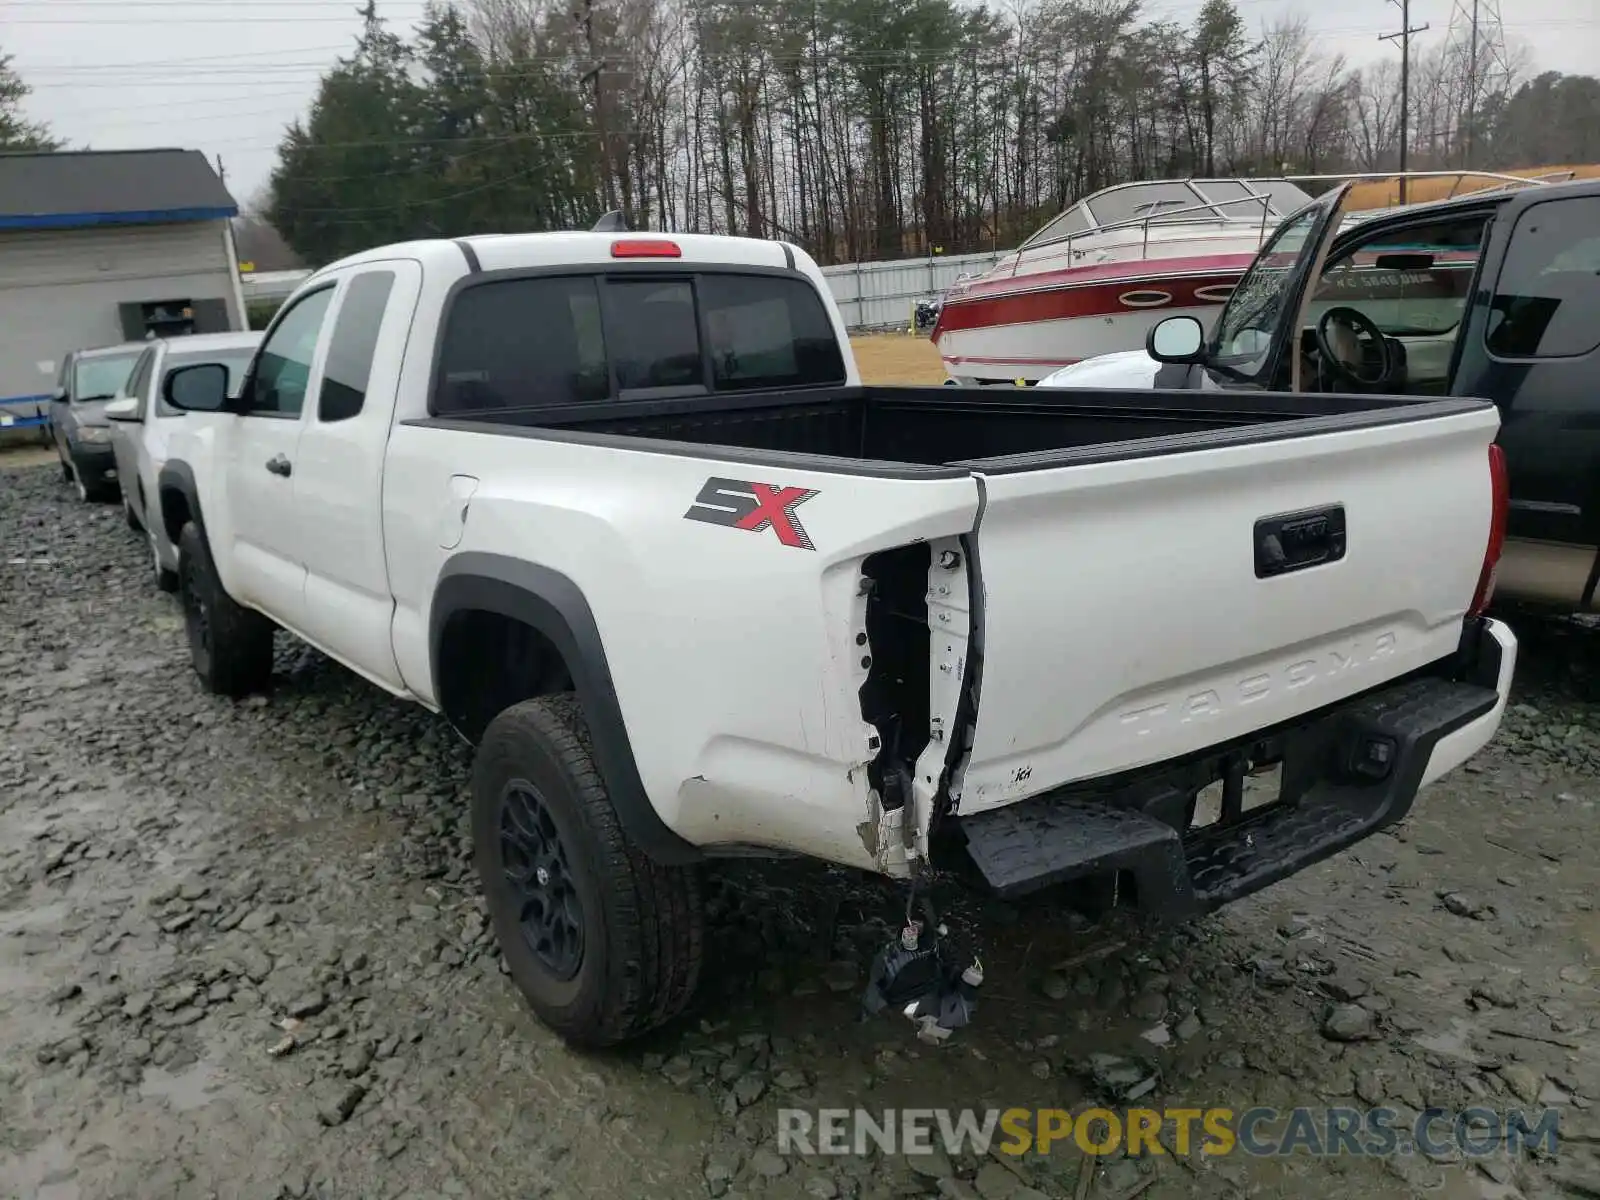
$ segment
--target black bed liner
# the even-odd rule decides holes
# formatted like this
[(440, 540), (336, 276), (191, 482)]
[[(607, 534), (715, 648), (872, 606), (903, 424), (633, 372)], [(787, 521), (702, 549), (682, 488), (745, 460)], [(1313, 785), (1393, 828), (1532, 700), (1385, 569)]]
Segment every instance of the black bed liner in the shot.
[(862, 387), (759, 393), (736, 393), (552, 407), (506, 409), (415, 420), (406, 424), (745, 462), (760, 462), (881, 476), (952, 477), (978, 470), (990, 474), (1110, 461), (1443, 417), (1487, 407), (1481, 400), (1327, 394), (1016, 388)]

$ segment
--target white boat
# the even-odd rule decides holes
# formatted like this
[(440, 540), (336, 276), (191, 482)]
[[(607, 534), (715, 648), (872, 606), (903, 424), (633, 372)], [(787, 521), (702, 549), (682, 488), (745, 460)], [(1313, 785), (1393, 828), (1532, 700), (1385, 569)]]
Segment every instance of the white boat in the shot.
[[(932, 335), (951, 381), (966, 384), (1036, 380), (1088, 357), (1143, 348), (1147, 330), (1168, 317), (1187, 313), (1207, 325), (1278, 223), (1312, 200), (1296, 183), (1400, 179), (1400, 172), (1275, 178), (1219, 178), (1136, 182), (1107, 187), (1075, 203), (984, 274), (958, 281), (945, 296)], [(1543, 186), (1554, 177), (1517, 177), (1489, 171), (1404, 172), (1404, 179), (1454, 178), (1459, 186), (1477, 180), (1471, 188)], [(1345, 221), (1353, 224), (1384, 208), (1346, 214)]]
[(1075, 203), (982, 275), (958, 282), (945, 297), (932, 335), (950, 378), (963, 383), (1033, 381), (1084, 358), (1142, 346), (1147, 330), (1170, 315), (1189, 313), (1205, 322), (1226, 299), (1262, 244), (1282, 219), (1312, 199), (1289, 180), (1231, 178), (1136, 182), (1105, 188)]

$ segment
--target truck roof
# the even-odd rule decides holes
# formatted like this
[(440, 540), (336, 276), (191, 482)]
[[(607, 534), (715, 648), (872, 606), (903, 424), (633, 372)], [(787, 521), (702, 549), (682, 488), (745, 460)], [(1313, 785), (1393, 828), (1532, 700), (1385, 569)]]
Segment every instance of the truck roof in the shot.
[(566, 265), (598, 265), (617, 261), (666, 260), (665, 254), (615, 252), (618, 245), (641, 247), (669, 243), (678, 248), (677, 260), (687, 264), (713, 264), (778, 268), (795, 265), (797, 259), (810, 264), (809, 256), (786, 243), (736, 236), (639, 231), (617, 232), (576, 231), (471, 235), (456, 239), (429, 239), (386, 245), (345, 257), (313, 273), (312, 279), (332, 269), (398, 257), (414, 258), (425, 264), (463, 264), (486, 271), (528, 269)]

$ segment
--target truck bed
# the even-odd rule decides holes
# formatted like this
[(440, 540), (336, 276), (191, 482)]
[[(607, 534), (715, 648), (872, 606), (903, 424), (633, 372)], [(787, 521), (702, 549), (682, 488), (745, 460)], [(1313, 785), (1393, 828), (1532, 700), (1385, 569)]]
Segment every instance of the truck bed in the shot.
[(847, 464), (902, 467), (917, 475), (932, 470), (1000, 472), (1082, 464), (1423, 419), (1481, 407), (1480, 401), (1343, 395), (1052, 389), (859, 386), (852, 388), (623, 401), (555, 408), (506, 409), (415, 423), (589, 442), (647, 438), (664, 451), (725, 447), (756, 453), (729, 457), (767, 457), (762, 452), (832, 458), (826, 469), (847, 469)]

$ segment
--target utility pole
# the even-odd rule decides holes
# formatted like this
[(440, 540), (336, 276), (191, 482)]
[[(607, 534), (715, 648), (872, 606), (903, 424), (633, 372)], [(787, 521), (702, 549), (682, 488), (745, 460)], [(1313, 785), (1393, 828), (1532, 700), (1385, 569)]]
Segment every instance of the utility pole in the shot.
[(1428, 23), (1414, 28), (1410, 24), (1410, 0), (1389, 0), (1402, 10), (1402, 29), (1395, 33), (1380, 35), (1379, 40), (1389, 41), (1398, 40), (1402, 55), (1400, 120), (1399, 171), (1399, 199), (1402, 206), (1408, 202), (1408, 187), (1405, 175), (1408, 165), (1409, 117), (1409, 48), (1411, 36), (1429, 29)]
[(1474, 143), (1478, 84), (1479, 6), (1479, 0), (1473, 0), (1470, 35), (1469, 75), (1467, 105), (1467, 122), (1465, 151), (1463, 157), (1463, 167), (1470, 167)]
[(573, 14), (582, 29), (586, 47), (593, 66), (580, 80), (580, 86), (593, 78), (596, 130), (599, 148), (603, 204), (608, 211), (616, 208), (611, 166), (611, 148), (607, 133), (604, 91), (602, 77), (605, 65), (604, 58), (597, 53), (594, 29), (594, 0), (582, 0), (582, 10)]

